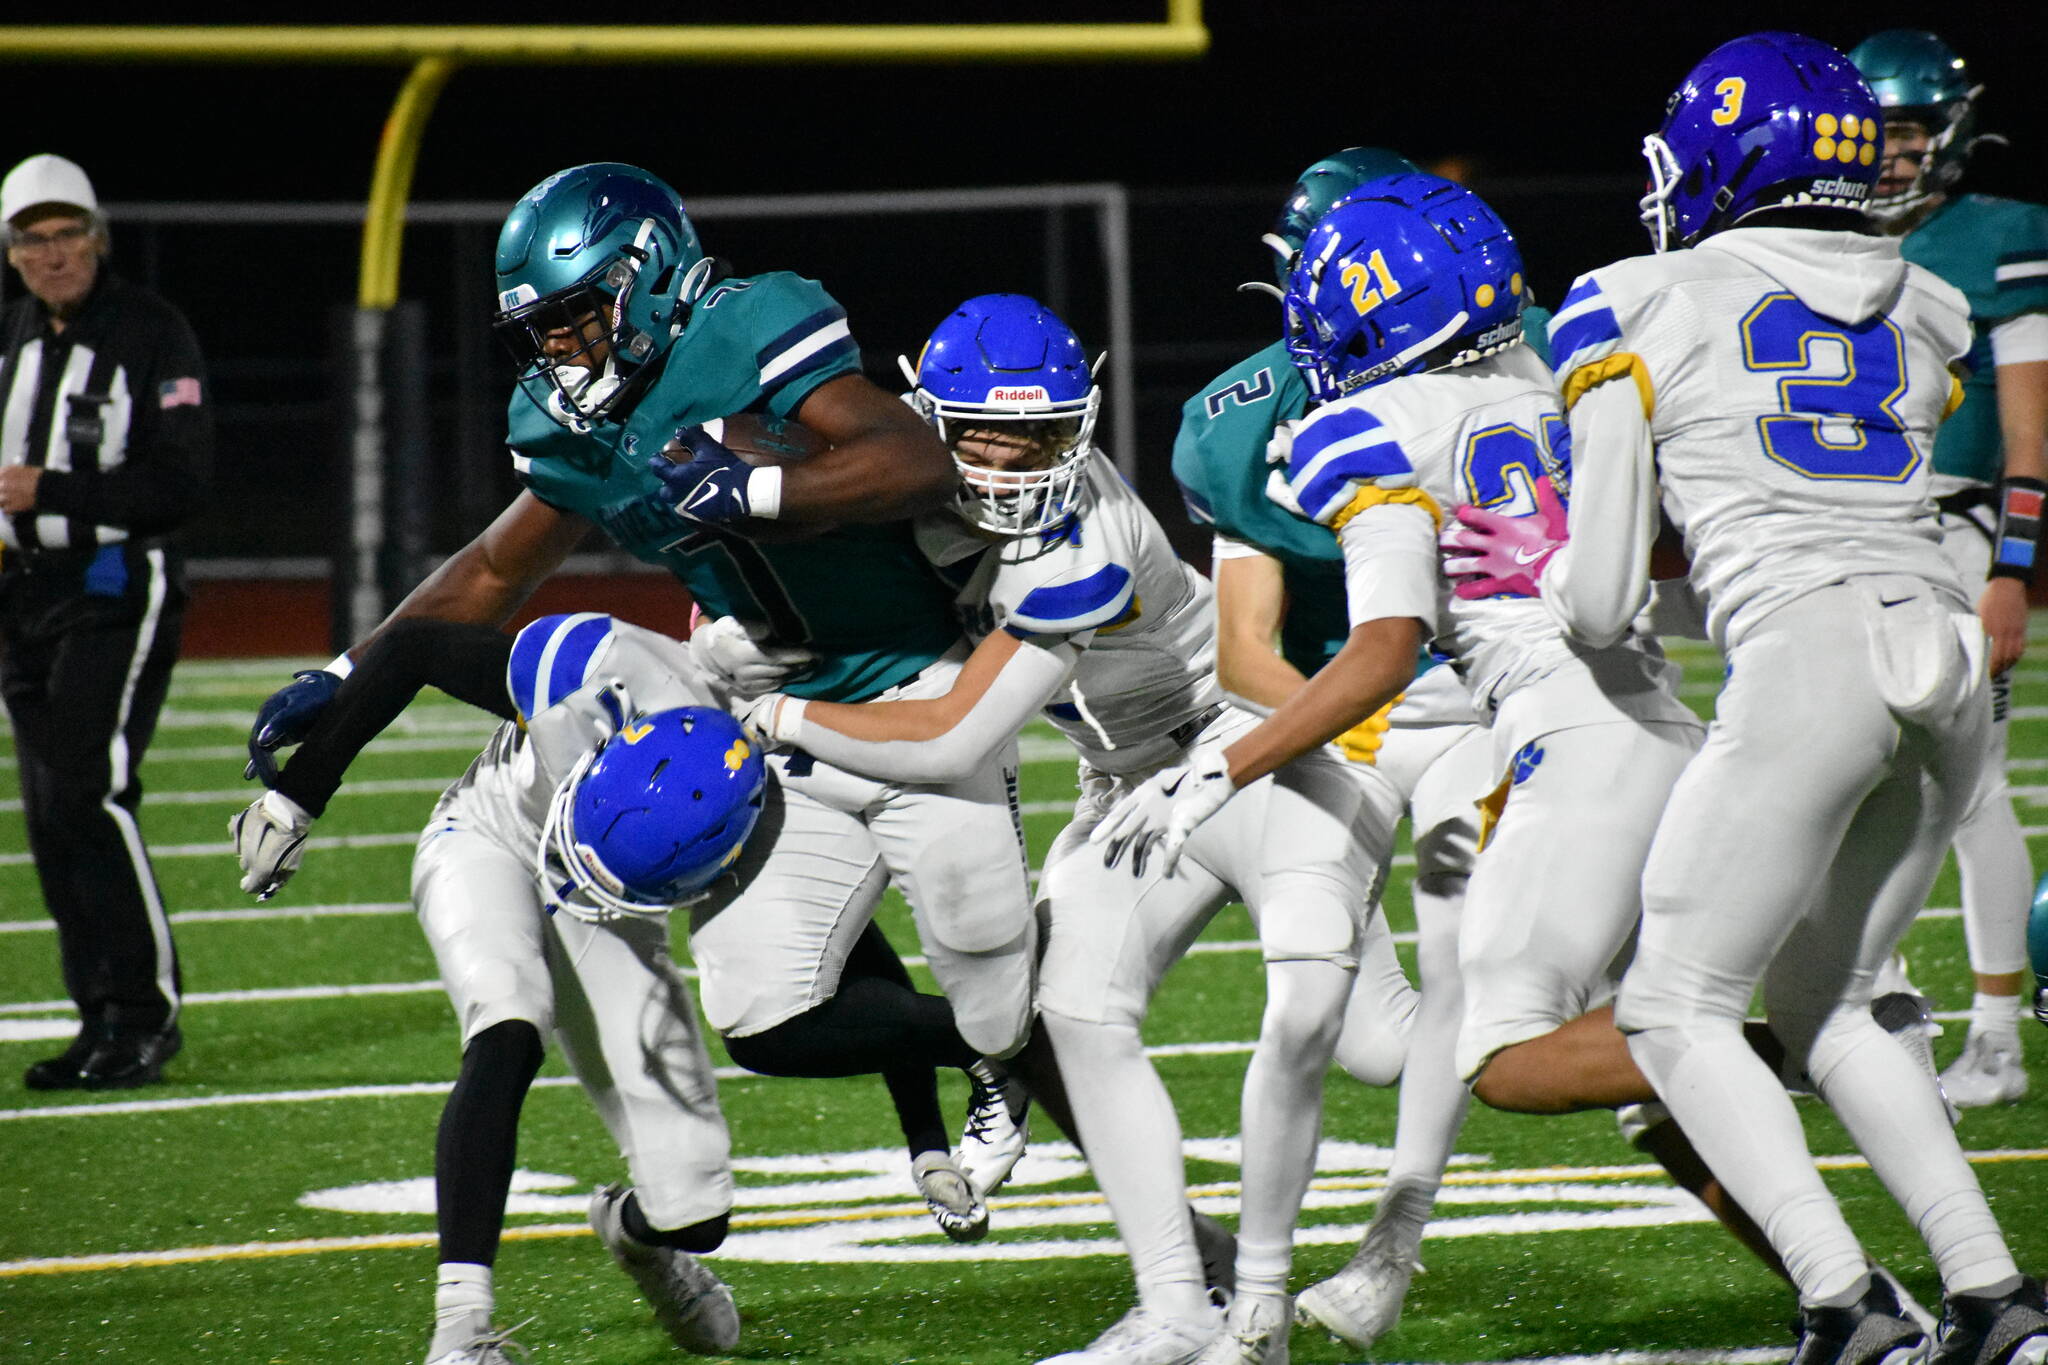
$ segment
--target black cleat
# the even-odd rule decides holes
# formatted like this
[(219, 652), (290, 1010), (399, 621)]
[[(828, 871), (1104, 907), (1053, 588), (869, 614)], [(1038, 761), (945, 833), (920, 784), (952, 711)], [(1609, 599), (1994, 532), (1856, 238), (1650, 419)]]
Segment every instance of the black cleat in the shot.
[(1861, 1298), (1849, 1307), (1803, 1306), (1795, 1330), (1798, 1340), (1790, 1365), (1929, 1365), (1929, 1345), (1926, 1335), (1902, 1309), (1888, 1283), (1875, 1278)]
[(24, 1085), (31, 1090), (52, 1090), (78, 1088), (82, 1085), (79, 1072), (80, 1065), (99, 1042), (102, 1031), (89, 1024), (84, 1026), (62, 1054), (35, 1062), (24, 1071)]
[(2048, 1308), (2040, 1281), (2027, 1277), (2013, 1293), (1996, 1297), (1951, 1294), (1944, 1302), (1941, 1322), (1936, 1332), (1932, 1365), (2039, 1365), (2048, 1360)]

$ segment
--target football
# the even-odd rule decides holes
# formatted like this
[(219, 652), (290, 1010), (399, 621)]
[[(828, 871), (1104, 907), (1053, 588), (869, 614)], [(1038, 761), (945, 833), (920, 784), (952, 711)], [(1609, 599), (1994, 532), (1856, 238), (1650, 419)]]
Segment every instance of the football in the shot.
[[(779, 467), (799, 463), (831, 447), (829, 441), (797, 421), (758, 414), (742, 413), (703, 422), (703, 430), (751, 467)], [(731, 524), (731, 532), (758, 542), (784, 542), (809, 539), (831, 528), (821, 523), (795, 525), (772, 519), (748, 518)], [(671, 460), (687, 460), (690, 456), (679, 441), (672, 441), (661, 453)]]

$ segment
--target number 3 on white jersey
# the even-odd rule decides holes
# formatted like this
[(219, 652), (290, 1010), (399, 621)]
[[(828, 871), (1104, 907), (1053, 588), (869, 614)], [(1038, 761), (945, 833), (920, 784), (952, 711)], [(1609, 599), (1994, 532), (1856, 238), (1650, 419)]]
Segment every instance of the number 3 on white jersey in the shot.
[(1744, 366), (1754, 372), (1790, 371), (1776, 383), (1781, 412), (1757, 419), (1763, 449), (1770, 459), (1807, 478), (1901, 483), (1919, 469), (1922, 459), (1893, 406), (1906, 389), (1905, 346), (1899, 327), (1882, 314), (1850, 326), (1818, 315), (1788, 291), (1767, 294), (1740, 320)]

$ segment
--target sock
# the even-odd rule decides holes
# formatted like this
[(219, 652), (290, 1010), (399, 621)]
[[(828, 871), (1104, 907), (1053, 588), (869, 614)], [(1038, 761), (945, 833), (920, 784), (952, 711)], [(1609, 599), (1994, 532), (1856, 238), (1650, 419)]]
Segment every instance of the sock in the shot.
[(1291, 1259), (1291, 1242), (1265, 1243), (1248, 1241), (1241, 1236), (1238, 1243), (1236, 1266), (1237, 1274), (1236, 1295), (1239, 1300), (1257, 1296), (1282, 1297), (1286, 1295)]
[(2017, 1043), (2021, 1004), (2021, 995), (1989, 995), (1979, 992), (1974, 995), (1969, 1030), (1971, 1036), (1986, 1035), (2004, 1042)]
[(435, 1332), (428, 1351), (428, 1358), (463, 1347), (478, 1333), (488, 1328), (494, 1308), (493, 1271), (489, 1265), (444, 1261), (438, 1268), (435, 1296)]
[(1849, 1308), (1859, 1302), (1872, 1286), (1872, 1277), (1867, 1272), (1850, 1283), (1848, 1287), (1811, 1302), (1813, 1307)]
[(493, 1264), (516, 1158), (517, 1128), (523, 1101), (542, 1060), (543, 1046), (537, 1029), (531, 1022), (507, 1019), (478, 1033), (465, 1048), (460, 1075), (444, 1105), (437, 1134), (435, 1170), (437, 1224), (442, 1263)]
[(1412, 1264), (1418, 1262), (1420, 1243), (1432, 1212), (1440, 1181), (1411, 1175), (1391, 1177), (1362, 1242), (1362, 1249), (1370, 1249), (1386, 1259)]
[(1104, 1194), (1130, 1258), (1141, 1307), (1179, 1322), (1203, 1320), (1212, 1312), (1188, 1212), (1180, 1125), (1163, 1083), (1146, 1055), (1135, 1024), (1091, 1024), (1046, 1011), (1039, 1020), (1058, 1055), (1069, 1101), (1097, 1182)]
[(665, 1230), (655, 1229), (646, 1218), (635, 1191), (629, 1191), (621, 1209), (621, 1223), (628, 1236), (645, 1246), (672, 1248), (698, 1253), (714, 1250), (721, 1244), (729, 1228), (729, 1213), (723, 1213), (708, 1219), (676, 1229)]

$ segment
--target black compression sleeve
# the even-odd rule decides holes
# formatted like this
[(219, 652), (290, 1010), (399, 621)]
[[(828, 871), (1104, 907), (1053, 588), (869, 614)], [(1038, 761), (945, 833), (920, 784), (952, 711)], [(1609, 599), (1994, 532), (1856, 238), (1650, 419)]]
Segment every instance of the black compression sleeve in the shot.
[(506, 720), (515, 718), (505, 681), (513, 637), (488, 627), (414, 618), (400, 620), (379, 633), (319, 718), (314, 729), (281, 774), (275, 788), (315, 816), (321, 815), (356, 754), (396, 719), (422, 687), (430, 686)]

